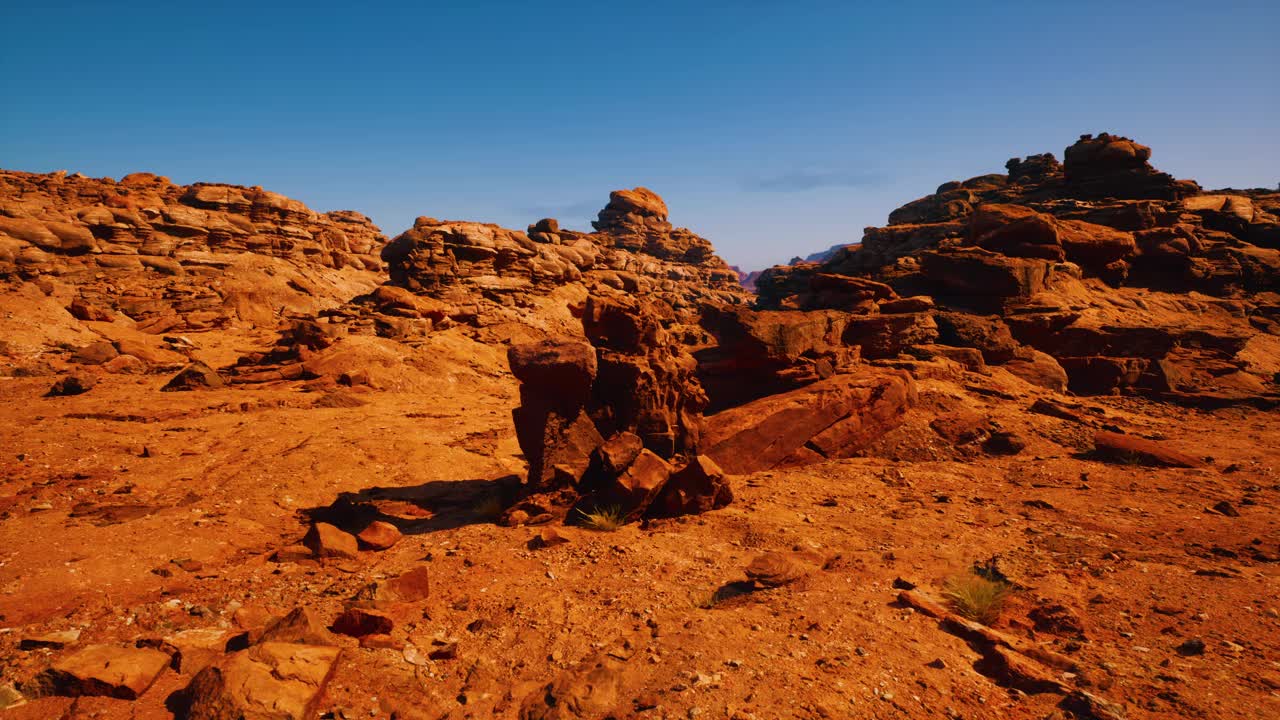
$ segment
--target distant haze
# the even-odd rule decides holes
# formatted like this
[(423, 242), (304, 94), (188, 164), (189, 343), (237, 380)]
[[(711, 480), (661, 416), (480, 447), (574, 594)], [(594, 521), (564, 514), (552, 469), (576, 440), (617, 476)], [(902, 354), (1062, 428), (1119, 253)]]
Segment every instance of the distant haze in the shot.
[(519, 228), (545, 215), (584, 230), (612, 189), (644, 185), (666, 198), (673, 222), (710, 238), (727, 261), (751, 270), (860, 239), (863, 226), (883, 224), (890, 210), (949, 181), (1001, 170), (1008, 157), (1061, 151), (1082, 133), (1112, 131), (1152, 146), (1154, 166), (1210, 187), (1275, 187), (1280, 180), (1280, 2), (1179, 2), (1153, 3), (933, 3), (749, 2), (539, 3), (422, 3), (388, 10), (317, 1), (286, 10), (272, 3), (11, 3), (5, 8), (6, 38), (0, 50), (0, 167), (34, 171), (64, 169), (113, 178), (141, 169), (181, 182), (213, 181), (265, 186), (321, 209), (359, 209), (394, 236), (420, 215), (486, 221)]

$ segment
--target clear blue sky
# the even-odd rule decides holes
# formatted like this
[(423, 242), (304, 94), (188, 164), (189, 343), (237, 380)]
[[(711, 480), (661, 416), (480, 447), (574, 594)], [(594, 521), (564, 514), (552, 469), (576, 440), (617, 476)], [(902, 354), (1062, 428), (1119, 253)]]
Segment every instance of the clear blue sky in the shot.
[(439, 3), (7, 3), (0, 55), (0, 167), (36, 171), (63, 169), (112, 178), (143, 169), (186, 183), (203, 180), (262, 185), (324, 210), (351, 208), (368, 214), (391, 236), (409, 226), (416, 215), (491, 221), (519, 228), (544, 215), (584, 228), (614, 188), (646, 185), (666, 197), (674, 222), (708, 236), (729, 261), (752, 269), (860, 238), (863, 226), (883, 223), (889, 210), (950, 180), (1001, 170), (1009, 157), (1062, 149), (1083, 132), (1116, 131), (1153, 146), (1156, 166), (1210, 186), (1268, 186), (1280, 183), (1280, 1), (1218, 2), (687, 2)]

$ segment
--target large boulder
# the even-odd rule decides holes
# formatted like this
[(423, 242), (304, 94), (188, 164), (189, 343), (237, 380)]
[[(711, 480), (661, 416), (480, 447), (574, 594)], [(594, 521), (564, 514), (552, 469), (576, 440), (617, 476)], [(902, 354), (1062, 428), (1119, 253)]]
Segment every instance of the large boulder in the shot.
[(856, 352), (847, 345), (843, 337), (849, 317), (846, 313), (828, 310), (800, 311), (767, 311), (707, 304), (702, 310), (702, 326), (716, 338), (716, 344), (697, 350), (698, 376), (708, 393), (710, 408), (718, 410), (776, 392), (783, 392), (826, 377), (856, 359)]
[(844, 345), (860, 347), (860, 356), (870, 359), (879, 359), (895, 357), (913, 345), (930, 344), (938, 341), (938, 325), (930, 312), (883, 315), (855, 316), (848, 318), (842, 337)]
[(1060, 393), (1066, 389), (1068, 381), (1067, 373), (1056, 359), (1046, 353), (1029, 348), (1021, 348), (1014, 358), (1003, 365), (1004, 369), (1027, 382)]
[(621, 473), (611, 477), (598, 491), (593, 498), (593, 504), (599, 507), (616, 507), (627, 519), (635, 519), (645, 512), (667, 483), (672, 473), (672, 467), (668, 462), (646, 449), (641, 451), (630, 465)]
[(655, 309), (631, 296), (589, 296), (582, 315), (584, 330), (589, 341), (596, 346), (599, 358), (599, 371), (588, 410), (597, 427), (607, 435), (625, 431), (639, 435), (648, 449), (664, 458), (697, 449), (702, 413), (707, 405), (707, 397), (696, 376), (697, 363), (684, 346), (674, 340), (661, 325)]
[(674, 516), (706, 512), (724, 507), (732, 502), (733, 494), (728, 478), (720, 467), (709, 456), (697, 455), (683, 468), (673, 474), (662, 489), (651, 507), (651, 514), (662, 516)]
[(1078, 220), (1060, 220), (1058, 224), (1058, 234), (1067, 259), (1089, 269), (1100, 270), (1117, 261), (1129, 259), (1135, 254), (1137, 247), (1132, 233), (1116, 230), (1106, 226)]
[(992, 300), (1007, 298), (1026, 298), (1045, 289), (1052, 272), (1051, 262), (1040, 259), (1016, 258), (976, 248), (955, 250), (948, 252), (933, 251), (921, 253), (920, 262), (924, 277), (938, 289), (937, 295), (944, 295)]
[(586, 410), (598, 369), (597, 352), (590, 344), (573, 338), (555, 338), (536, 343), (513, 346), (507, 354), (513, 374), (520, 380), (521, 405), (512, 411), (518, 441), (530, 466), (528, 484), (531, 489), (548, 490), (557, 466), (568, 471), (566, 477), (575, 483), (586, 469), (591, 453), (603, 440)]
[(938, 338), (941, 343), (952, 346), (974, 348), (982, 352), (984, 361), (989, 364), (1002, 364), (1014, 359), (1020, 346), (1014, 338), (1005, 322), (999, 316), (982, 316), (965, 313), (951, 312), (940, 312), (935, 315), (938, 331)]
[(571, 338), (554, 338), (534, 343), (512, 346), (508, 351), (508, 362), (513, 373), (531, 397), (536, 396), (540, 404), (583, 405), (587, 399), (598, 370), (596, 350), (591, 344)]
[(970, 220), (969, 237), (971, 243), (985, 249), (1010, 256), (1062, 261), (1065, 257), (1059, 236), (1058, 225), (1052, 217), (1024, 206), (1001, 204), (985, 204), (978, 207)]
[(513, 411), (518, 441), (529, 463), (529, 474), (516, 503), (504, 513), (503, 521), (511, 525), (564, 513), (585, 497), (597, 505), (616, 504), (634, 519), (645, 511), (672, 472), (668, 460), (696, 451), (707, 398), (695, 374), (696, 360), (667, 332), (655, 310), (637, 299), (621, 296), (590, 296), (580, 314), (589, 345), (579, 340), (563, 338), (512, 348), (508, 355), (514, 373), (521, 382), (521, 406)]
[(598, 219), (591, 224), (599, 233), (599, 239), (610, 246), (667, 260), (695, 264), (714, 262), (727, 270), (722, 261), (716, 259), (711, 244), (705, 239), (683, 228), (674, 228), (668, 221), (668, 209), (661, 197), (647, 188), (640, 187), (629, 190), (619, 190), (611, 193), (608, 205), (599, 212)]
[(708, 417), (703, 436), (703, 453), (727, 473), (743, 474), (785, 465), (852, 456), (901, 422), (903, 414), (915, 401), (916, 390), (913, 379), (903, 371), (867, 370), (856, 373), (839, 375), (790, 392), (769, 396)]
[(1095, 450), (1098, 456), (1109, 460), (1127, 463), (1173, 467), (1192, 468), (1201, 467), (1205, 464), (1203, 460), (1159, 442), (1129, 435), (1099, 430), (1094, 436)]
[(1067, 193), (1079, 198), (1110, 198), (1175, 200), (1198, 191), (1198, 187), (1193, 183), (1177, 181), (1168, 174), (1157, 171), (1150, 165), (1151, 149), (1128, 138), (1103, 133), (1096, 136), (1084, 135), (1064, 152), (1064, 176)]

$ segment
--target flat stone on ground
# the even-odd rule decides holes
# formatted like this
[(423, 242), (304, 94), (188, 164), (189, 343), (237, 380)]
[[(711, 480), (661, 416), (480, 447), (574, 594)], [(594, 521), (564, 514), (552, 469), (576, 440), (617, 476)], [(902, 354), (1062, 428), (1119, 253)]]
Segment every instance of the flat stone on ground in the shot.
[(147, 691), (170, 662), (170, 655), (154, 649), (121, 647), (109, 645), (90, 645), (58, 661), (37, 680), (44, 694), (103, 696), (129, 700), (135, 700)]
[(315, 716), (319, 699), (334, 670), (340, 652), (339, 648), (289, 643), (266, 642), (231, 655), (197, 674), (185, 691), (189, 702), (188, 720), (308, 720)]

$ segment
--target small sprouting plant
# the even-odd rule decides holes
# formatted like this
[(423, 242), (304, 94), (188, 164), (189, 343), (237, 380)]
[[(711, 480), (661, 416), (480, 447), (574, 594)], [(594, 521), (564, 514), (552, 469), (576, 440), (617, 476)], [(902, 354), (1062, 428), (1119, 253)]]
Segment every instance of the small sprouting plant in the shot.
[(994, 623), (999, 617), (1005, 604), (1013, 590), (1013, 586), (1007, 581), (979, 574), (975, 572), (956, 575), (947, 580), (944, 587), (943, 594), (958, 614), (968, 619), (988, 625)]
[(592, 530), (607, 532), (616, 531), (624, 525), (626, 518), (620, 507), (613, 506), (597, 507), (591, 513), (581, 509), (577, 510), (581, 516), (583, 526)]

